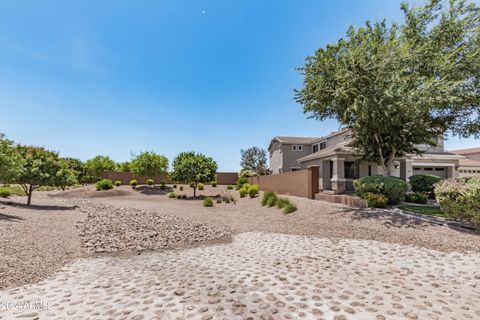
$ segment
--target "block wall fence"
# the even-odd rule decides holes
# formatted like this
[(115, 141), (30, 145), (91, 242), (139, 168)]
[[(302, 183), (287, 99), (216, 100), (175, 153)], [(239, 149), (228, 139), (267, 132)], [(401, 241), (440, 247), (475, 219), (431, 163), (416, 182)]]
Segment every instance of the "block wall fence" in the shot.
[[(136, 176), (129, 172), (105, 171), (103, 173), (103, 178), (112, 180), (114, 182), (117, 180), (121, 181), (122, 185), (129, 185), (131, 179), (136, 179), (139, 184), (146, 184), (146, 180), (150, 177), (142, 176)], [(237, 172), (218, 172), (217, 175), (217, 184), (222, 185), (235, 184), (237, 179)], [(161, 180), (165, 180), (168, 183), (172, 183), (172, 181), (168, 174), (164, 174), (153, 177), (153, 179), (157, 185)]]

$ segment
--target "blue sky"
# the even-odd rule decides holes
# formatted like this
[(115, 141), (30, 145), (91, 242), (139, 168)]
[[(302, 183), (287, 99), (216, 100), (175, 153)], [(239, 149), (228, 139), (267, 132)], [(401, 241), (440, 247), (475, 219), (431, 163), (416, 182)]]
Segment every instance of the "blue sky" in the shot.
[[(348, 25), (361, 25), (366, 20), (402, 20), (398, 1), (371, 0), (367, 1), (346, 0), (328, 1), (301, 0), (213, 1), (200, 0), (126, 1), (23, 1), (6, 0), (0, 2), (0, 131), (18, 142), (43, 146), (60, 152), (61, 156), (72, 156), (85, 160), (99, 154), (108, 155), (118, 161), (130, 160), (131, 153), (152, 150), (172, 158), (181, 151), (195, 150), (216, 158), (221, 170), (239, 170), (240, 149), (255, 145), (266, 148), (272, 136), (279, 135), (319, 136), (338, 129), (338, 124), (333, 121), (320, 122), (308, 119), (293, 98), (293, 90), (300, 87), (302, 78), (294, 68), (302, 65), (305, 57), (326, 44), (343, 36)], [(479, 140), (450, 138), (446, 143), (448, 149), (479, 146)]]

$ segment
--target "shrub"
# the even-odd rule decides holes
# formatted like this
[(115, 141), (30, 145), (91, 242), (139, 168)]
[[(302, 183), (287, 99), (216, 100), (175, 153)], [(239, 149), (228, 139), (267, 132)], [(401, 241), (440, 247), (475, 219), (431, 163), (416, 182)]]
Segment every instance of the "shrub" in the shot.
[(184, 193), (182, 196), (182, 199), (187, 199), (187, 197)]
[(154, 180), (152, 179), (147, 179), (146, 183), (147, 181), (147, 185), (152, 186), (154, 184)]
[(180, 186), (179, 189), (181, 191), (183, 191), (183, 186)]
[(264, 192), (263, 195), (261, 203), (263, 206), (267, 205), (268, 199), (273, 196), (276, 196), (274, 192), (268, 191), (266, 192)]
[(248, 183), (248, 181), (249, 181), (247, 177), (239, 177), (237, 181), (237, 189), (238, 189), (242, 188), (244, 184)]
[(197, 186), (197, 189), (200, 190), (204, 190), (204, 184), (203, 183), (199, 183)]
[(213, 206), (213, 202), (212, 198), (208, 197), (206, 197), (203, 201), (203, 206), (206, 207), (211, 207)]
[(294, 212), (297, 210), (297, 207), (293, 204), (287, 200), (287, 203), (284, 209), (284, 213), (287, 214)]
[(232, 190), (234, 188), (233, 185), (227, 185), (227, 189), (230, 190)]
[(275, 193), (274, 195), (269, 197), (266, 203), (266, 204), (268, 207), (272, 207), (275, 206), (278, 200), (278, 198)]
[(239, 194), (241, 198), (245, 197), (247, 193), (247, 189), (246, 189), (242, 187), (242, 188), (239, 189)]
[(10, 189), (4, 187), (0, 187), (0, 197), (5, 198), (9, 197), (11, 194)]
[(480, 178), (473, 178), (471, 179), (443, 180), (435, 185), (434, 192), (438, 203), (442, 211), (448, 216), (460, 220), (466, 221), (480, 227)]
[(366, 194), (366, 199), (369, 207), (378, 208), (385, 208), (388, 202), (388, 199), (382, 194), (378, 194), (369, 192), (369, 193)]
[(109, 179), (102, 179), (96, 183), (96, 190), (100, 191), (103, 190), (109, 190), (113, 188), (113, 184), (111, 180)]
[(170, 192), (172, 193), (169, 193), (168, 197), (171, 198), (176, 198), (177, 197), (175, 193), (174, 192)]
[(173, 184), (173, 188), (177, 188), (177, 184)]
[(176, 199), (182, 199), (182, 195), (176, 195)]
[(130, 182), (130, 186), (133, 188), (135, 188), (137, 186), (138, 182), (136, 179), (132, 179)]
[(259, 190), (258, 186), (257, 185), (253, 185), (248, 189), (248, 193), (251, 199), (252, 198), (253, 198), (258, 194)]
[(285, 207), (289, 202), (288, 199), (284, 198), (279, 198), (276, 203), (278, 208), (281, 209)]
[(121, 185), (123, 183), (119, 180), (116, 180), (114, 184), (116, 185), (114, 186), (118, 186), (117, 187)]
[(441, 181), (441, 178), (437, 176), (429, 174), (421, 174), (417, 175), (414, 175), (409, 178), (409, 182), (411, 186), (412, 191), (418, 193), (423, 193), (432, 195), (434, 192), (434, 185), (440, 181)]
[(405, 198), (405, 201), (409, 203), (424, 204), (426, 204), (428, 200), (428, 199), (427, 195), (420, 193), (410, 193), (412, 194), (407, 194)]
[(399, 178), (394, 177), (372, 176), (368, 176), (356, 180), (353, 182), (356, 193), (361, 197), (368, 200), (366, 197), (368, 193), (380, 194), (385, 196), (390, 204), (396, 204), (403, 200), (408, 187), (407, 183), (403, 180)]
[(161, 180), (160, 183), (160, 187), (161, 189), (165, 189), (166, 181), (165, 180)]
[(218, 197), (216, 199), (217, 204), (223, 203), (222, 202), (222, 198)]
[(217, 182), (216, 181), (212, 181), (211, 184), (212, 187), (217, 187)]

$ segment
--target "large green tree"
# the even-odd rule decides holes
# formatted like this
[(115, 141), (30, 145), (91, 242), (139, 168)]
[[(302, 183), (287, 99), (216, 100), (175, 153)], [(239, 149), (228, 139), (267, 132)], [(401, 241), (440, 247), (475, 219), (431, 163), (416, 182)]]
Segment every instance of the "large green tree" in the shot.
[(34, 190), (42, 186), (53, 186), (57, 185), (57, 174), (62, 169), (62, 165), (57, 153), (40, 147), (17, 145), (16, 150), (17, 156), (19, 156), (21, 160), (21, 166), (19, 174), (15, 176), (12, 182), (20, 184), (28, 198), (27, 199), (27, 205), (31, 205), (31, 198)]
[(247, 170), (252, 171), (259, 175), (263, 175), (267, 173), (267, 158), (266, 151), (263, 149), (255, 146), (250, 148), (241, 150), (241, 161), (240, 165), (243, 171)]
[(208, 183), (214, 180), (215, 178), (218, 166), (216, 162), (211, 158), (199, 153), (191, 152), (181, 152), (173, 161), (173, 171), (172, 176), (175, 181), (190, 183), (193, 185), (194, 193), (194, 197), (196, 197), (196, 191), (199, 183)]
[(6, 139), (4, 135), (0, 133), (0, 182), (8, 182), (15, 178), (19, 174), (21, 167), (21, 159), (18, 155), (15, 148), (13, 141)]
[(167, 172), (168, 166), (168, 158), (162, 155), (152, 152), (145, 151), (141, 153), (133, 158), (129, 165), (131, 172), (135, 175), (142, 175), (147, 177), (152, 178), (157, 175)]
[(103, 171), (110, 170), (116, 170), (117, 166), (116, 162), (107, 156), (98, 155), (93, 158), (86, 161), (84, 165), (85, 169), (86, 177), (87, 182), (95, 182), (101, 180), (103, 176)]
[(316, 51), (315, 55), (307, 57), (305, 66), (300, 69), (304, 76), (303, 87), (296, 92), (296, 99), (311, 116), (320, 120), (335, 118), (344, 127), (352, 129), (353, 143), (357, 153), (364, 160), (376, 162), (383, 167), (385, 174), (389, 174), (393, 167), (395, 158), (410, 154), (419, 154), (423, 151), (417, 148), (418, 144), (436, 145), (438, 136), (450, 130), (454, 134), (463, 136), (480, 135), (480, 94), (479, 79), (480, 63), (479, 8), (473, 3), (460, 0), (445, 1), (431, 0), (425, 5), (414, 9), (403, 3), (401, 7), (405, 16), (405, 23), (388, 25), (385, 21), (376, 23), (367, 22), (363, 28), (349, 27), (345, 38)]

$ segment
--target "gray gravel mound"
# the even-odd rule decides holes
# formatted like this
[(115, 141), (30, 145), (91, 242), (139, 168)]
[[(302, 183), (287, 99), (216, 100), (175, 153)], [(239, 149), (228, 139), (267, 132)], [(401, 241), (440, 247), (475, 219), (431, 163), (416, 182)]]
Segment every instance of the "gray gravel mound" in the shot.
[(229, 237), (232, 233), (232, 229), (228, 227), (218, 227), (175, 216), (167, 215), (130, 208), (119, 208), (99, 203), (82, 200), (69, 201), (78, 206), (79, 210), (87, 214), (87, 218), (77, 223), (77, 227), (82, 238), (84, 247), (89, 251), (99, 253), (104, 252), (137, 251), (174, 248), (183, 245)]

